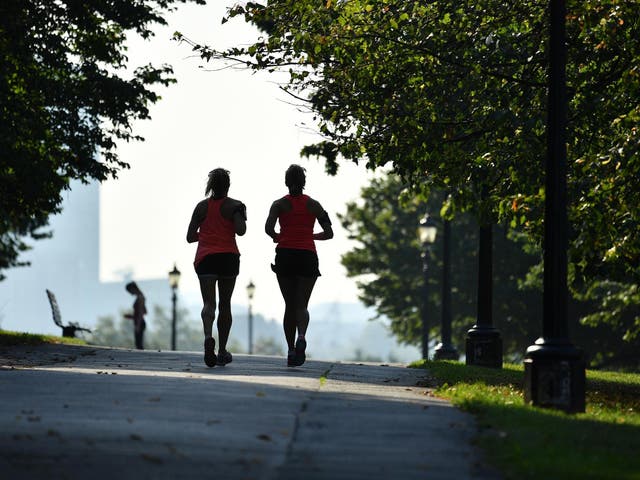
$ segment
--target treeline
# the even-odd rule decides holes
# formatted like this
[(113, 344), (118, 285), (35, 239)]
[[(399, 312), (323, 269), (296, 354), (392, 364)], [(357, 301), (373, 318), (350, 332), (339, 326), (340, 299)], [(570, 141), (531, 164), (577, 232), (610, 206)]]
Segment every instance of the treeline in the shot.
[[(425, 249), (418, 240), (416, 232), (419, 220), (429, 211), (437, 218), (444, 198), (442, 192), (434, 192), (426, 203), (408, 195), (405, 186), (397, 176), (389, 175), (375, 180), (361, 191), (362, 201), (350, 203), (339, 219), (358, 245), (343, 255), (342, 262), (350, 276), (359, 278), (360, 299), (368, 306), (374, 306), (379, 314), (389, 318), (391, 331), (403, 342), (420, 346), (422, 332), (421, 311), (423, 288), (422, 255)], [(506, 360), (520, 361), (528, 348), (542, 332), (542, 254), (540, 246), (520, 229), (496, 224), (493, 237), (493, 322), (502, 335)], [(619, 317), (612, 311), (609, 316), (601, 316), (599, 305), (573, 290), (569, 302), (568, 320), (571, 339), (584, 350), (591, 367), (639, 368), (640, 364), (640, 339), (627, 335), (626, 323), (634, 321), (640, 313), (638, 305)], [(460, 214), (451, 221), (451, 268), (453, 340), (459, 351), (464, 352), (466, 332), (476, 321), (478, 269), (478, 224), (471, 214)], [(428, 250), (428, 301), (427, 312), (432, 337), (439, 337), (441, 314), (442, 262), (443, 240), (441, 235)]]
[[(546, 130), (548, 112), (549, 30), (549, 2), (527, 0), (506, 4), (501, 0), (481, 0), (469, 2), (387, 0), (371, 1), (274, 0), (236, 5), (224, 20), (243, 19), (261, 31), (255, 42), (222, 50), (194, 43), (181, 33), (176, 35), (208, 61), (239, 65), (258, 70), (287, 72), (282, 88), (311, 112), (322, 140), (303, 148), (302, 155), (324, 157), (328, 173), (339, 174), (339, 162), (352, 161), (399, 175), (410, 199), (425, 203), (432, 202), (432, 191), (447, 192), (428, 209), (454, 221), (457, 239), (470, 238), (456, 258), (467, 258), (477, 248), (471, 237), (474, 228), (464, 229), (466, 223), (496, 228), (496, 241), (495, 316), (510, 343), (525, 335), (529, 344), (537, 331), (524, 326), (529, 318), (540, 318), (535, 288), (541, 268), (537, 257), (544, 233)], [(569, 240), (569, 278), (572, 300), (570, 315), (576, 343), (589, 345), (593, 365), (637, 364), (635, 353), (640, 335), (640, 237), (637, 233), (640, 214), (640, 128), (640, 42), (640, 3), (611, 0), (566, 1), (566, 80), (568, 119), (566, 133)], [(368, 268), (360, 258), (347, 260), (372, 276), (362, 280), (363, 296), (382, 313), (394, 313), (383, 296), (372, 297), (364, 287), (373, 281), (396, 296), (403, 316), (395, 316), (398, 336), (415, 340), (417, 325), (409, 320), (416, 310), (419, 256), (407, 262), (376, 263), (378, 269)], [(388, 210), (379, 222), (396, 226), (399, 232), (385, 238), (375, 223), (356, 232), (367, 241), (373, 260), (388, 247), (387, 240), (403, 244), (414, 237), (415, 217), (405, 226)], [(524, 253), (510, 255), (513, 240), (523, 241)], [(457, 284), (459, 296), (475, 287), (471, 281)], [(528, 272), (504, 269), (501, 264), (530, 266)], [(471, 305), (458, 297), (458, 313)], [(386, 273), (397, 268), (405, 269), (396, 276)], [(372, 211), (385, 210), (384, 205), (371, 205)], [(527, 319), (516, 313), (526, 310)]]
[[(127, 348), (134, 348), (133, 322), (121, 316), (119, 320), (111, 316), (106, 316), (99, 318), (91, 334), (86, 336), (88, 342), (96, 345)], [(171, 346), (171, 340), (172, 318), (166, 310), (155, 304), (151, 315), (148, 315), (144, 339), (144, 348), (152, 350), (169, 350)], [(176, 349), (184, 351), (202, 351), (204, 339), (201, 322), (190, 317), (187, 309), (178, 309), (176, 325)], [(271, 337), (259, 335), (255, 340), (253, 348), (254, 353), (269, 355), (284, 355), (284, 349), (279, 341)], [(233, 330), (227, 348), (231, 353), (246, 353), (247, 349), (238, 339), (233, 337)], [(214, 323), (214, 336), (217, 336), (216, 327)]]

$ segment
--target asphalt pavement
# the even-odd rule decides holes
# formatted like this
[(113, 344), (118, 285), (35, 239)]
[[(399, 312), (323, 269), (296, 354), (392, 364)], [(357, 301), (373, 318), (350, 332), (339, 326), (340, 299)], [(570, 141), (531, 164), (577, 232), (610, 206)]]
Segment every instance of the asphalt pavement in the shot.
[(235, 355), (233, 363), (223, 367), (206, 368), (200, 352), (141, 351), (90, 346), (46, 345), (34, 347), (0, 347), (0, 480), (53, 479), (218, 479), (222, 480), (249, 479), (347, 479), (495, 479), (497, 475), (485, 467), (479, 450), (472, 443), (477, 428), (473, 418), (432, 395), (427, 372), (398, 365), (333, 362), (308, 360), (302, 367), (288, 368), (283, 357)]

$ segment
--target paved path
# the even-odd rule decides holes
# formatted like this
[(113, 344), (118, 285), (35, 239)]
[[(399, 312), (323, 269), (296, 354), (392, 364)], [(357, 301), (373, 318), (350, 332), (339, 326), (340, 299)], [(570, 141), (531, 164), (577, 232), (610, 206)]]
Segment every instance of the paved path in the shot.
[(472, 418), (429, 394), (424, 371), (386, 365), (309, 361), (301, 368), (286, 368), (284, 358), (235, 355), (234, 362), (225, 367), (205, 368), (200, 353), (142, 351), (89, 347), (47, 345), (36, 347), (0, 347), (0, 479), (190, 479), (385, 479), (495, 479), (480, 465), (478, 453), (470, 443), (476, 429)]

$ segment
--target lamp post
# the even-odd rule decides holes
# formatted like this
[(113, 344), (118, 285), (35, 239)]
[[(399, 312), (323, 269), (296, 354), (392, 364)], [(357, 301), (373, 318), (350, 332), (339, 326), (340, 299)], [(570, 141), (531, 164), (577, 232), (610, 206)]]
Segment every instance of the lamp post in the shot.
[(177, 312), (176, 308), (177, 296), (177, 290), (180, 278), (181, 272), (177, 268), (176, 264), (174, 262), (174, 267), (169, 273), (169, 284), (172, 290), (172, 314), (171, 337), (171, 350), (176, 350), (176, 330)]
[(251, 354), (253, 353), (253, 322), (252, 305), (252, 301), (255, 291), (255, 286), (251, 280), (250, 280), (246, 288), (247, 292), (248, 300), (248, 353)]
[(423, 248), (422, 257), (423, 283), (422, 306), (421, 312), (422, 328), (422, 358), (428, 361), (429, 353), (429, 338), (428, 315), (427, 311), (428, 307), (428, 265), (430, 249), (435, 240), (437, 233), (437, 228), (435, 222), (426, 214), (419, 224), (418, 229), (418, 233), (419, 239)]
[(477, 314), (476, 324), (468, 330), (465, 344), (466, 364), (497, 368), (502, 368), (503, 359), (502, 352), (502, 339), (499, 330), (493, 326), (492, 297), (493, 272), (492, 247), (493, 239), (491, 223), (481, 223), (479, 230), (478, 269)]
[(524, 362), (525, 372), (525, 401), (538, 406), (554, 408), (570, 412), (585, 412), (585, 363), (582, 351), (571, 344), (568, 335), (567, 307), (568, 299), (567, 276), (567, 247), (568, 241), (567, 228), (567, 189), (566, 185), (567, 165), (566, 134), (567, 115), (566, 72), (567, 49), (566, 44), (566, 6), (564, 0), (550, 0), (548, 12), (550, 21), (547, 129), (547, 155), (545, 169), (544, 257), (543, 327), (542, 337), (527, 349)]
[(443, 220), (443, 263), (442, 286), (442, 296), (441, 300), (442, 304), (441, 321), (441, 342), (435, 347), (434, 354), (434, 359), (439, 360), (459, 360), (459, 354), (451, 342), (451, 293), (450, 270), (450, 246), (451, 226), (449, 220)]

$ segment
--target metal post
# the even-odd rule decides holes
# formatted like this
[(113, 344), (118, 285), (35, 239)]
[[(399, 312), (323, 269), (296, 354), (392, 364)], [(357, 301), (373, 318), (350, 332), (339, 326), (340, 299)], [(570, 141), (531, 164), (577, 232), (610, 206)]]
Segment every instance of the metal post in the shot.
[(248, 316), (248, 353), (251, 354), (253, 353), (253, 320), (252, 305), (250, 301), (249, 303)]
[(246, 287), (247, 291), (248, 303), (248, 353), (251, 354), (253, 353), (253, 321), (252, 304), (252, 300), (254, 296), (255, 290), (255, 286), (251, 280), (250, 280)]
[(171, 338), (171, 350), (176, 351), (176, 330), (177, 312), (176, 307), (177, 299), (176, 288), (172, 288), (172, 315)]
[(442, 287), (442, 302), (441, 325), (441, 342), (436, 347), (434, 351), (434, 358), (440, 360), (449, 359), (454, 360), (458, 360), (459, 354), (453, 345), (451, 339), (451, 325), (452, 321), (451, 308), (451, 293), (450, 270), (450, 244), (451, 226), (449, 220), (443, 220), (443, 264)]
[(421, 317), (422, 325), (422, 357), (425, 361), (429, 359), (429, 336), (428, 313), (428, 308), (429, 304), (428, 299), (428, 264), (429, 248), (428, 244), (423, 244), (424, 250), (422, 254), (423, 268), (422, 267), (423, 275), (423, 284)]
[(478, 255), (479, 267), (478, 271), (477, 322), (467, 333), (466, 344), (466, 364), (502, 368), (502, 339), (499, 332), (492, 324), (492, 283), (493, 279), (492, 270), (492, 224), (485, 224), (480, 226), (479, 235), (479, 250)]
[(565, 0), (550, 0), (549, 5), (550, 26), (548, 92), (546, 177), (545, 186), (543, 327), (542, 337), (527, 349), (525, 356), (525, 400), (535, 405), (560, 409), (569, 412), (583, 412), (585, 408), (585, 363), (582, 351), (573, 346), (568, 337), (567, 247), (568, 243), (567, 198), (566, 176), (567, 172), (566, 130), (567, 120), (566, 69), (567, 54), (565, 21), (566, 15)]

